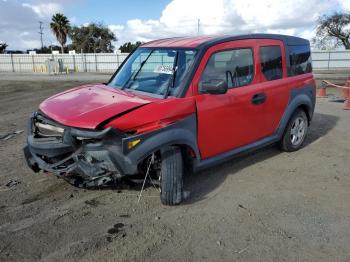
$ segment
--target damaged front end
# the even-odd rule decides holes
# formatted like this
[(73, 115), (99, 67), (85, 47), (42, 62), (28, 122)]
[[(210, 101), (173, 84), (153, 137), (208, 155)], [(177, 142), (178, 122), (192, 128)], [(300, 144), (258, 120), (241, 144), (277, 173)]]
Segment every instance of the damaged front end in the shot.
[(60, 177), (77, 186), (94, 187), (114, 183), (119, 179), (126, 174), (133, 174), (137, 173), (137, 163), (134, 162), (124, 154), (123, 145), (123, 139), (127, 139), (127, 135), (114, 128), (110, 127), (102, 130), (89, 130), (63, 126), (39, 113), (34, 113), (30, 118), (28, 125), (28, 130), (27, 145), (24, 149), (25, 158), (28, 164), (35, 173), (41, 170), (52, 173)]

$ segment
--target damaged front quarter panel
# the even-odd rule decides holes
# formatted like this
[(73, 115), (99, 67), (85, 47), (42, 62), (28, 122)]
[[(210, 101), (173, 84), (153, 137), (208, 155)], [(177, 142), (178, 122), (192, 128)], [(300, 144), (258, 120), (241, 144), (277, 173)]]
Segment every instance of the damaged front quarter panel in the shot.
[[(32, 115), (28, 124), (28, 136), (27, 140), (28, 144), (24, 149), (25, 157), (29, 166), (36, 172), (41, 170), (52, 173), (76, 185), (89, 186), (98, 186), (114, 182), (125, 176), (134, 175), (139, 173), (139, 165), (147, 156), (165, 146), (174, 144), (185, 145), (191, 148), (197, 157), (199, 153), (196, 141), (196, 114), (191, 114), (177, 121), (157, 130), (140, 134), (130, 134), (123, 132), (116, 128), (112, 127), (107, 127), (102, 130), (92, 130), (80, 129), (63, 126), (48, 118), (39, 113)], [(63, 133), (44, 133), (45, 130), (39, 130), (43, 125), (54, 126), (49, 130), (56, 130), (64, 129)]]

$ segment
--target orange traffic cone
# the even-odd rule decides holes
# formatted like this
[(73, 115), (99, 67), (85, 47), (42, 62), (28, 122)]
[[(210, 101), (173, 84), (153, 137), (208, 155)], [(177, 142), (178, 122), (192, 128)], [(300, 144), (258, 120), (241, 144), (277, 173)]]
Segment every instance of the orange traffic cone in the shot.
[(318, 98), (323, 98), (327, 97), (326, 91), (326, 87), (325, 86), (321, 86), (317, 91), (316, 96)]
[(344, 108), (342, 109), (346, 110), (350, 110), (350, 98), (349, 97), (345, 100), (344, 104)]
[[(346, 99), (350, 94), (349, 95), (350, 91), (350, 90), (346, 88), (343, 88), (342, 93), (343, 93), (343, 97)], [(350, 89), (350, 77), (345, 83), (345, 87), (349, 87)]]

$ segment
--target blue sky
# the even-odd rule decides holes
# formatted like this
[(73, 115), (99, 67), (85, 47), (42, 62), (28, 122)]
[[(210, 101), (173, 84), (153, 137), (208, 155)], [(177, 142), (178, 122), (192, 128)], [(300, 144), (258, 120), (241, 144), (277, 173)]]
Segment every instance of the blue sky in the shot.
[[(350, 11), (350, 0), (202, 0), (126, 0), (120, 1), (94, 0), (0, 0), (0, 42), (6, 42), (11, 50), (25, 50), (40, 47), (40, 40), (38, 32), (39, 21), (43, 21), (44, 29), (44, 45), (57, 44), (55, 37), (50, 30), (49, 26), (52, 15), (58, 12), (65, 14), (73, 25), (79, 26), (91, 22), (103, 22), (116, 36), (118, 40), (114, 44), (115, 48), (128, 41), (148, 41), (165, 37), (180, 36), (188, 36), (208, 34), (274, 33), (293, 35), (311, 39), (315, 34), (316, 21), (319, 16), (336, 11)], [(196, 23), (200, 21), (198, 28)]]

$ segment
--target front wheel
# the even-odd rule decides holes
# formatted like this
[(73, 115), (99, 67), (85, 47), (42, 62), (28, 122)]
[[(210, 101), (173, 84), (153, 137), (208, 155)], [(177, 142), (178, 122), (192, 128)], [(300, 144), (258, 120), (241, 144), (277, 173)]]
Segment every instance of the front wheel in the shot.
[(308, 131), (308, 119), (305, 112), (301, 109), (299, 109), (295, 111), (295, 112), (292, 116), (285, 130), (282, 138), (279, 143), (280, 148), (284, 151), (289, 152), (295, 151), (300, 149), (302, 146)]
[(161, 190), (160, 197), (162, 204), (167, 205), (176, 205), (181, 203), (183, 198), (183, 179), (184, 167), (183, 160), (180, 147), (171, 147), (161, 151), (161, 156), (162, 159), (161, 164), (161, 175), (160, 180)]

